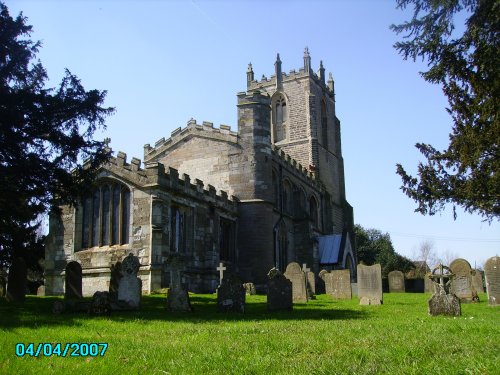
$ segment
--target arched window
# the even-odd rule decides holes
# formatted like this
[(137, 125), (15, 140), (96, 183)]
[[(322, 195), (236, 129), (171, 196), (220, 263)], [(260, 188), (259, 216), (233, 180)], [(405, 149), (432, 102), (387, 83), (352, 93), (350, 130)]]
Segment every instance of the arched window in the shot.
[(280, 93), (274, 97), (272, 103), (272, 119), (273, 127), (272, 125), (273, 133), (273, 140), (275, 143), (283, 140), (287, 138), (286, 124), (288, 117), (288, 112), (287, 103), (285, 98), (283, 94)]
[(283, 212), (290, 214), (293, 214), (292, 205), (292, 188), (290, 182), (286, 179), (283, 183)]
[(326, 105), (324, 101), (325, 100), (321, 100), (321, 131), (322, 136), (321, 138), (323, 147), (327, 149), (328, 147), (328, 137), (327, 120)]
[(129, 240), (130, 208), (130, 191), (125, 185), (118, 183), (106, 183), (100, 185), (90, 194), (84, 197), (82, 201), (83, 210), (82, 225), (82, 248), (127, 244)]
[(272, 174), (272, 181), (273, 195), (275, 207), (277, 209), (279, 209), (279, 184), (276, 172), (273, 169)]
[(314, 227), (318, 228), (318, 207), (317, 202), (314, 196), (311, 196), (310, 200), (309, 201), (309, 215)]
[(306, 196), (304, 190), (300, 187), (294, 187), (294, 206), (295, 216), (298, 218), (303, 218), (305, 217), (307, 212), (306, 207)]
[(288, 246), (287, 231), (286, 226), (283, 221), (274, 231), (275, 267), (281, 271), (284, 272), (287, 265), (287, 252)]

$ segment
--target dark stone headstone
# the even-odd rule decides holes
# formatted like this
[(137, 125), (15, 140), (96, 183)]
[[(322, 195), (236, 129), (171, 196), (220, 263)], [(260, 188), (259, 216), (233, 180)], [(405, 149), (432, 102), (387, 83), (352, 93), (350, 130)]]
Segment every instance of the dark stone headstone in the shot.
[(298, 263), (292, 262), (287, 267), (284, 276), (292, 282), (293, 300), (294, 302), (305, 303), (307, 302), (307, 288), (305, 275), (302, 269)]
[(321, 270), (318, 275), (318, 277), (316, 285), (316, 290), (317, 294), (325, 294), (325, 282), (323, 277), (325, 273), (327, 273), (329, 272), (325, 270)]
[(182, 274), (184, 271), (185, 263), (183, 257), (179, 254), (176, 253), (171, 255), (167, 261), (167, 269), (169, 269), (171, 278), (167, 295), (167, 310), (174, 312), (188, 312), (192, 311), (188, 291), (182, 283)]
[(483, 293), (484, 291), (483, 276), (481, 271), (476, 269), (472, 270), (472, 284), (475, 290), (479, 293)]
[(122, 260), (122, 277), (119, 284), (118, 291), (118, 301), (123, 301), (131, 308), (139, 308), (142, 294), (142, 281), (137, 276), (140, 266), (140, 262), (138, 258), (131, 253)]
[(286, 278), (283, 274), (276, 269), (272, 269), (269, 273), (267, 301), (267, 309), (270, 311), (291, 311), (293, 308), (292, 282)]
[(331, 280), (332, 285), (331, 286), (331, 290), (332, 290), (331, 294), (334, 299), (351, 299), (352, 295), (350, 275), (350, 271), (348, 269), (344, 270), (335, 270), (330, 272), (329, 277), (329, 281)]
[(451, 283), (451, 293), (455, 294), (459, 298), (461, 302), (472, 302), (477, 300), (477, 293), (473, 287), (472, 282), (472, 269), (468, 261), (464, 259), (459, 258), (454, 260), (450, 265), (451, 272), (455, 275)]
[(98, 291), (94, 293), (91, 301), (89, 310), (89, 314), (94, 315), (109, 315), (111, 312), (111, 302), (109, 296), (109, 292), (104, 292)]
[(392, 293), (404, 293), (405, 291), (405, 283), (404, 274), (400, 271), (394, 270), (396, 271), (393, 271), (389, 272), (388, 276), (389, 288), (389, 292)]
[(6, 281), (4, 277), (2, 276), (0, 276), (0, 298), (1, 298), (5, 297), (6, 291)]
[(110, 279), (109, 288), (109, 296), (111, 300), (116, 301), (118, 298), (118, 290), (120, 282), (120, 280), (122, 277), (122, 267), (121, 262), (117, 262), (116, 264), (111, 265)]
[(486, 261), (484, 269), (487, 293), (488, 297), (488, 301), (489, 305), (500, 305), (500, 257), (496, 256), (490, 258)]
[(82, 268), (80, 264), (76, 261), (72, 261), (67, 264), (65, 271), (65, 299), (77, 299), (82, 298)]
[(316, 293), (316, 285), (315, 274), (311, 271), (310, 271), (306, 272), (307, 287), (311, 294), (311, 297), (315, 295)]
[(360, 299), (360, 304), (365, 305), (379, 305), (383, 303), (382, 283), (381, 270), (381, 265), (377, 264), (370, 266), (360, 265), (359, 264), (357, 268), (358, 282), (358, 296)]
[(24, 302), (26, 293), (27, 279), (27, 268), (25, 263), (22, 258), (17, 258), (13, 260), (13, 261), (11, 266), (9, 270), (6, 297), (7, 301), (20, 303)]
[(238, 276), (232, 275), (227, 275), (227, 272), (217, 290), (217, 306), (219, 311), (224, 312), (228, 311), (239, 312), (243, 313), (245, 309), (245, 297), (246, 295), (245, 290), (241, 281)]

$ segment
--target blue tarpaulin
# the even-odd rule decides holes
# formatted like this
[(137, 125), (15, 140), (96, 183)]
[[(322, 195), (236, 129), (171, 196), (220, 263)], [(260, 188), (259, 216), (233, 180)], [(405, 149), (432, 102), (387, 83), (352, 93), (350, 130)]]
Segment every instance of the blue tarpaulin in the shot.
[(330, 235), (322, 236), (318, 237), (319, 250), (320, 260), (320, 264), (334, 264), (338, 263), (341, 242), (342, 240), (342, 235), (339, 234), (335, 235)]

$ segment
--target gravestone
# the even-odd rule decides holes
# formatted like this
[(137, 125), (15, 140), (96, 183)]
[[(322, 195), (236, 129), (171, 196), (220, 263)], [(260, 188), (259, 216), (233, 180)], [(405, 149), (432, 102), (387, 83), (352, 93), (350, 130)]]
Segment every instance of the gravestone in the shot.
[(500, 257), (496, 256), (488, 259), (485, 264), (484, 270), (485, 274), (486, 288), (488, 297), (488, 301), (489, 305), (500, 305)]
[(455, 294), (459, 298), (461, 302), (472, 302), (478, 300), (477, 293), (474, 288), (472, 284), (472, 269), (468, 261), (464, 259), (458, 258), (451, 263), (449, 267), (452, 273), (455, 275), (451, 283), (451, 293)]
[(111, 312), (111, 303), (110, 299), (109, 292), (96, 291), (93, 296), (88, 310), (88, 313), (92, 315), (109, 315)]
[(461, 308), (460, 299), (450, 291), (450, 287), (452, 280), (455, 276), (447, 266), (440, 265), (435, 267), (428, 276), (432, 281), (434, 285), (433, 289), (434, 291), (433, 295), (428, 301), (428, 310), (429, 314), (434, 316), (438, 315), (459, 316), (461, 315)]
[[(122, 277), (119, 284), (118, 291), (118, 300), (126, 303), (131, 308), (139, 308), (141, 299), (142, 290), (142, 282), (137, 276), (140, 266), (140, 262), (138, 258), (131, 253), (124, 258), (122, 262)], [(109, 292), (108, 297), (109, 299)]]
[(40, 285), (37, 289), (37, 296), (45, 296), (45, 287), (44, 285)]
[(317, 281), (316, 286), (316, 290), (317, 294), (325, 294), (325, 282), (323, 276), (326, 272), (327, 273), (329, 272), (323, 269), (319, 272)]
[(361, 305), (379, 305), (383, 303), (381, 268), (380, 264), (369, 266), (359, 264), (357, 267), (358, 283), (358, 295)]
[(174, 312), (188, 312), (192, 311), (188, 291), (182, 283), (182, 273), (184, 272), (185, 264), (184, 258), (179, 253), (173, 253), (167, 260), (167, 269), (169, 269), (171, 278), (167, 296), (167, 310)]
[(305, 275), (306, 280), (306, 284), (308, 296), (308, 299), (315, 299), (316, 289), (316, 285), (315, 276), (313, 272), (311, 272), (310, 267), (309, 269), (305, 263), (304, 263), (302, 267), (302, 269)]
[(434, 288), (432, 280), (426, 275), (424, 278), (424, 293), (432, 293), (434, 292)]
[(20, 303), (24, 302), (26, 293), (27, 279), (27, 268), (25, 263), (22, 258), (15, 258), (10, 267), (8, 276), (6, 297), (7, 301), (12, 302), (16, 302)]
[(308, 299), (307, 296), (307, 289), (305, 275), (299, 264), (295, 262), (291, 262), (286, 268), (284, 276), (292, 282), (292, 290), (293, 302), (306, 303)]
[(292, 282), (285, 277), (280, 271), (273, 267), (268, 274), (269, 279), (268, 280), (267, 307), (268, 311), (290, 311), (293, 309), (293, 305)]
[(80, 264), (75, 261), (71, 261), (66, 265), (65, 274), (65, 292), (64, 299), (77, 299), (82, 298), (82, 268)]
[(479, 270), (476, 269), (472, 270), (472, 284), (474, 288), (478, 293), (482, 293), (484, 292), (484, 288), (482, 272)]
[(6, 291), (6, 281), (4, 277), (2, 276), (0, 276), (0, 298), (1, 298), (5, 297)]
[(405, 291), (405, 287), (404, 274), (400, 271), (394, 270), (396, 271), (393, 271), (389, 272), (388, 276), (389, 288), (389, 292), (392, 293), (404, 293)]
[(246, 293), (246, 294), (251, 295), (255, 295), (257, 294), (255, 286), (253, 283), (244, 283), (243, 285), (245, 289)]
[(239, 312), (243, 313), (245, 308), (245, 299), (246, 293), (240, 278), (235, 275), (231, 274), (223, 278), (221, 283), (217, 289), (217, 307), (220, 312)]
[(351, 283), (350, 276), (350, 272), (347, 268), (346, 270), (337, 270), (331, 271), (328, 278), (331, 283), (331, 290), (332, 290), (331, 294), (334, 299), (352, 299)]
[(122, 266), (121, 262), (117, 262), (117, 263), (111, 265), (110, 270), (109, 294), (109, 296), (110, 300), (115, 301), (118, 299), (118, 290), (122, 276)]

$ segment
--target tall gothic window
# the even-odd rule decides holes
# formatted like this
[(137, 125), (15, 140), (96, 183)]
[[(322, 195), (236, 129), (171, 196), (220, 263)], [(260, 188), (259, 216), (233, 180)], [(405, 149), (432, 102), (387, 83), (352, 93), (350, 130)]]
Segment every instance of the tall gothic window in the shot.
[(282, 140), (286, 139), (286, 124), (288, 117), (287, 103), (285, 98), (283, 94), (278, 94), (273, 101), (272, 107), (273, 109), (273, 114), (272, 118), (273, 124), (273, 134), (274, 142), (278, 142)]
[(287, 264), (287, 250), (288, 246), (287, 231), (286, 226), (283, 221), (274, 231), (274, 249), (275, 267), (279, 269), (280, 271), (284, 272)]
[(233, 222), (222, 218), (221, 217), (219, 227), (219, 234), (220, 256), (220, 261), (229, 261), (231, 262), (235, 260), (234, 228)]
[(185, 214), (181, 208), (177, 206), (171, 206), (171, 221), (170, 219), (171, 226), (171, 251), (176, 252), (183, 252), (185, 243)]
[(83, 208), (82, 227), (82, 248), (87, 248), (99, 246), (106, 246), (126, 244), (129, 242), (130, 208), (130, 192), (128, 188), (122, 184), (118, 183), (107, 183), (98, 186), (93, 193), (84, 197), (82, 203)]
[(275, 207), (277, 209), (279, 209), (279, 184), (276, 172), (275, 172), (273, 168), (272, 173), (272, 179), (273, 191), (273, 195)]
[(322, 99), (321, 104), (321, 122), (322, 140), (322, 144), (324, 148), (328, 148), (328, 136), (327, 121), (326, 106), (324, 101)]
[(283, 203), (283, 211), (288, 214), (293, 214), (292, 203), (292, 198), (293, 200), (292, 193), (292, 188), (290, 182), (286, 179), (283, 183), (283, 197), (282, 195)]
[(314, 227), (318, 228), (318, 221), (319, 223), (318, 216), (318, 205), (316, 200), (314, 196), (311, 196), (310, 200), (309, 201), (309, 215)]

